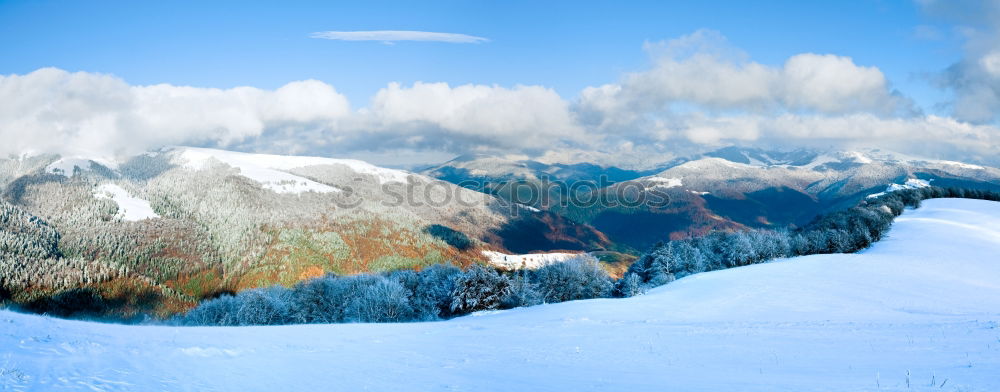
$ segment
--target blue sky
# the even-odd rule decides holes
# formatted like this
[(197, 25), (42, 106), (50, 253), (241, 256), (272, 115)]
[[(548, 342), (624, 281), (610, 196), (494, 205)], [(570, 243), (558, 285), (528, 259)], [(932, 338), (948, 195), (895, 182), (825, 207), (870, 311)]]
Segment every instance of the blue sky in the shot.
[[(274, 153), (356, 157), (391, 166), (429, 163), (466, 153), (512, 154), (550, 161), (630, 164), (662, 161), (693, 151), (735, 144), (768, 147), (881, 148), (930, 157), (1000, 163), (1000, 0), (718, 1), (675, 1), (333, 2), (169, 1), (0, 1), (0, 100), (9, 104), (0, 114), (0, 136), (15, 142), (0, 147), (0, 153), (45, 152), (120, 155), (167, 145), (192, 145)], [(336, 38), (393, 34), (384, 30), (477, 42), (339, 40), (314, 38), (319, 31)]]
[[(758, 62), (777, 65), (796, 53), (829, 53), (852, 57), (858, 65), (877, 65), (896, 87), (927, 109), (944, 98), (919, 75), (939, 71), (957, 60), (961, 52), (953, 39), (925, 40), (913, 34), (918, 26), (934, 24), (911, 1), (819, 1), (624, 2), (604, 1), (421, 2), (399, 1), (349, 2), (281, 2), (282, 6), (248, 1), (141, 2), (123, 1), (7, 1), (0, 3), (0, 74), (25, 73), (49, 65), (72, 71), (112, 73), (133, 84), (166, 83), (221, 88), (245, 85), (273, 89), (290, 81), (313, 78), (330, 83), (359, 105), (390, 81), (409, 84), (416, 81), (513, 85), (520, 84), (548, 86), (570, 99), (584, 87), (616, 81), (621, 73), (642, 68), (648, 61), (641, 44), (673, 38), (704, 28), (717, 30)], [(412, 30), (462, 33), (489, 38), (484, 44), (452, 44), (433, 42), (402, 42), (391, 46), (376, 42), (348, 42), (311, 39), (309, 33), (330, 30)]]

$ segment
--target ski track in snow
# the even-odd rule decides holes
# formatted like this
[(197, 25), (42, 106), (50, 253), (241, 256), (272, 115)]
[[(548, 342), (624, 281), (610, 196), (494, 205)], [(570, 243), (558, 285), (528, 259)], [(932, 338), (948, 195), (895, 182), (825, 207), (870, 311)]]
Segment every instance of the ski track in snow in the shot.
[(971, 200), (926, 200), (920, 209), (906, 212), (894, 225), (888, 237), (860, 254), (818, 255), (690, 276), (635, 298), (589, 300), (478, 314), (439, 323), (308, 325), (269, 327), (177, 327), (109, 325), (0, 311), (0, 386), (12, 390), (144, 390), (507, 391), (1000, 391), (1000, 307), (1000, 203)]

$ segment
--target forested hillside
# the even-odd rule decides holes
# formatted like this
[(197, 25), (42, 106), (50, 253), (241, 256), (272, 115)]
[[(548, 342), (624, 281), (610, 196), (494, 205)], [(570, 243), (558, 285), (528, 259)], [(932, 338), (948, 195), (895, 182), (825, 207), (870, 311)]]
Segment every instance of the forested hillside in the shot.
[(477, 265), (463, 271), (453, 266), (437, 265), (420, 272), (400, 271), (387, 274), (338, 277), (332, 275), (303, 282), (290, 289), (278, 287), (252, 290), (207, 301), (174, 322), (183, 324), (204, 325), (267, 325), (305, 323), (422, 321), (448, 318), (481, 310), (504, 309), (593, 298), (630, 297), (688, 275), (767, 262), (778, 258), (833, 253), (853, 253), (867, 248), (884, 237), (890, 229), (894, 218), (902, 214), (907, 207), (918, 208), (923, 200), (937, 198), (963, 198), (1000, 201), (1000, 192), (951, 188), (926, 187), (896, 191), (869, 198), (852, 208), (825, 215), (796, 231), (780, 231), (757, 229), (735, 232), (716, 232), (704, 237), (670, 241), (657, 245), (632, 265), (623, 277), (615, 281), (610, 279), (593, 258), (579, 258), (545, 266), (536, 270), (504, 273)]
[(151, 312), (167, 315), (189, 308), (203, 299), (257, 287), (287, 285), (329, 273), (342, 275), (419, 268), (446, 262), (461, 266), (487, 262), (482, 250), (584, 250), (604, 246), (607, 239), (589, 227), (562, 220), (550, 213), (510, 208), (487, 195), (402, 171), (380, 168), (359, 161), (235, 153), (209, 149), (176, 148), (140, 155), (123, 162), (51, 156), (0, 160), (3, 215), (2, 285), (8, 296), (39, 311), (57, 307), (60, 301), (84, 301), (121, 316)]

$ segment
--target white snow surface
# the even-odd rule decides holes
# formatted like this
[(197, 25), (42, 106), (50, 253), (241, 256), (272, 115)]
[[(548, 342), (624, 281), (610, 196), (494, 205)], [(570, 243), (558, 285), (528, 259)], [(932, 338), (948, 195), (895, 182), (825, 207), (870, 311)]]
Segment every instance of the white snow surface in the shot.
[(264, 187), (279, 193), (324, 192), (341, 192), (337, 188), (286, 172), (286, 171), (311, 166), (338, 165), (345, 166), (356, 173), (375, 176), (380, 183), (397, 182), (406, 182), (410, 173), (399, 170), (383, 168), (358, 160), (300, 156), (289, 156), (245, 153), (213, 149), (185, 147), (178, 147), (174, 149), (178, 154), (179, 162), (188, 169), (199, 170), (213, 159), (239, 169), (242, 175), (259, 183)]
[(936, 160), (935, 162), (941, 164), (959, 167), (961, 168), (975, 170), (984, 170), (987, 168), (979, 165), (970, 164), (961, 162), (944, 160)]
[(485, 250), (481, 253), (487, 257), (490, 264), (496, 267), (509, 270), (536, 269), (548, 265), (562, 262), (583, 255), (580, 253), (547, 253), (525, 254), (507, 254), (500, 252)]
[(867, 198), (873, 198), (881, 196), (891, 192), (910, 189), (915, 189), (927, 187), (931, 186), (929, 180), (915, 179), (910, 178), (906, 180), (903, 184), (892, 184), (888, 185), (885, 191), (873, 194), (867, 196)]
[(541, 212), (541, 210), (535, 207), (529, 205), (518, 203), (517, 204), (518, 206), (527, 210), (531, 212), (535, 212), (536, 213)]
[(817, 255), (690, 276), (631, 299), (588, 300), (485, 313), (438, 323), (307, 325), (271, 327), (178, 327), (109, 325), (0, 311), (0, 384), (14, 390), (139, 390), (508, 391), (1000, 391), (1000, 211), (1000, 203), (974, 200), (931, 199), (898, 218), (887, 238), (860, 254)]
[(98, 198), (103, 198), (110, 199), (118, 205), (118, 211), (117, 216), (126, 221), (138, 221), (148, 219), (161, 218), (154, 211), (148, 201), (131, 196), (126, 190), (115, 184), (102, 184), (95, 191), (94, 196)]
[(646, 181), (654, 183), (654, 187), (667, 188), (679, 187), (683, 186), (682, 178), (670, 178), (655, 176), (646, 178)]
[(114, 169), (118, 166), (116, 163), (110, 160), (98, 158), (76, 157), (63, 157), (50, 164), (46, 167), (45, 172), (55, 174), (59, 174), (68, 177), (72, 176), (77, 166), (82, 170), (90, 170), (94, 162), (109, 168)]

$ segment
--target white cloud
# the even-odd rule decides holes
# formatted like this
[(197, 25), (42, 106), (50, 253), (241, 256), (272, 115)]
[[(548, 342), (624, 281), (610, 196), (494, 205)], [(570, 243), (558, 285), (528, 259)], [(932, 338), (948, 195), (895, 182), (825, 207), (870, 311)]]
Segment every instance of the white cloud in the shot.
[(983, 150), (995, 148), (1000, 141), (996, 136), (995, 128), (987, 126), (978, 126), (938, 116), (929, 116), (905, 118), (884, 118), (869, 114), (859, 113), (839, 116), (785, 114), (775, 117), (754, 115), (750, 116), (713, 118), (712, 123), (724, 137), (747, 140), (748, 128), (754, 129), (749, 140), (766, 139), (773, 141), (787, 139), (798, 141), (814, 141), (818, 143), (843, 142), (855, 142), (881, 144), (928, 143), (947, 139), (950, 143), (977, 146)]
[(965, 40), (962, 59), (942, 72), (940, 80), (941, 84), (955, 93), (955, 99), (951, 104), (955, 117), (961, 120), (982, 123), (1000, 121), (1000, 2), (989, 0), (966, 0), (962, 1), (918, 0), (925, 13), (934, 18), (951, 23), (957, 23), (960, 34)]
[(455, 43), (481, 43), (488, 42), (489, 39), (481, 37), (463, 34), (419, 31), (402, 31), (383, 30), (379, 31), (328, 31), (311, 33), (310, 37), (321, 39), (349, 41), (379, 41), (389, 43), (399, 41), (421, 41)]
[[(543, 86), (451, 85), (444, 83), (387, 84), (358, 111), (333, 86), (314, 80), (293, 82), (272, 91), (243, 86), (226, 90), (167, 85), (133, 86), (111, 75), (43, 69), (24, 75), (0, 75), (0, 154), (51, 152), (66, 155), (123, 155), (167, 145), (195, 145), (284, 154), (309, 154), (363, 158), (368, 154), (381, 162), (408, 155), (410, 160), (469, 152), (525, 154), (551, 160), (582, 160), (640, 165), (687, 150), (735, 143), (765, 145), (833, 147), (876, 147), (932, 157), (1000, 164), (1000, 131), (994, 126), (971, 123), (958, 118), (919, 115), (911, 112), (909, 101), (893, 92), (883, 73), (874, 67), (857, 65), (848, 57), (807, 53), (792, 56), (779, 66), (751, 62), (746, 54), (731, 47), (719, 33), (701, 31), (678, 39), (645, 45), (654, 62), (649, 69), (623, 75), (619, 82), (587, 88), (572, 102)], [(995, 113), (1000, 106), (997, 84), (964, 85), (955, 111)], [(980, 78), (987, 78), (1000, 61), (986, 52), (975, 60)]]
[(834, 114), (865, 112), (884, 114), (911, 111), (911, 103), (893, 92), (882, 72), (877, 67), (858, 66), (848, 57), (807, 53), (792, 56), (780, 67), (770, 66), (746, 60), (745, 53), (730, 47), (722, 35), (717, 32), (702, 30), (690, 35), (660, 43), (646, 45), (647, 50), (653, 56), (654, 64), (651, 69), (627, 74), (619, 83), (584, 89), (578, 106), (587, 122), (616, 127), (652, 112), (669, 111), (677, 107), (693, 106), (709, 110), (763, 112), (801, 111)]
[(312, 127), (331, 128), (333, 124), (350, 113), (347, 99), (327, 84), (313, 80), (290, 83), (274, 91), (245, 87), (226, 89), (200, 88), (169, 85), (131, 86), (122, 80), (109, 75), (81, 72), (72, 73), (52, 68), (44, 68), (25, 75), (0, 76), (0, 119), (0, 154), (18, 154), (31, 151), (67, 154), (98, 154), (106, 156), (136, 153), (162, 145), (207, 143), (223, 146), (261, 135), (265, 130), (286, 127)]
[(905, 107), (907, 103), (892, 93), (883, 74), (878, 68), (858, 66), (848, 57), (807, 53), (794, 56), (788, 59), (781, 70), (780, 78), (777, 83), (781, 87), (779, 99), (786, 107), (812, 109), (825, 113), (868, 112), (889, 113)]
[(445, 83), (417, 83), (407, 88), (394, 82), (379, 91), (374, 97), (366, 113), (378, 128), (399, 133), (408, 130), (415, 136), (425, 133), (432, 133), (455, 140), (473, 139), (493, 147), (539, 148), (561, 141), (577, 139), (582, 136), (582, 131), (575, 123), (570, 112), (568, 103), (552, 90), (537, 86), (518, 86), (509, 89), (497, 86), (467, 85), (452, 87)]
[(352, 154), (358, 151), (431, 150), (459, 153), (488, 149), (540, 150), (588, 137), (575, 122), (568, 103), (552, 90), (537, 86), (504, 87), (479, 85), (450, 86), (444, 83), (418, 83), (407, 87), (392, 83), (375, 94), (368, 108), (352, 112), (349, 102), (330, 85), (314, 80), (293, 82), (272, 91), (243, 86), (227, 90), (168, 85), (133, 86), (114, 76), (46, 68), (24, 75), (0, 76), (0, 119), (0, 155), (40, 152), (107, 157), (132, 154), (167, 145), (200, 145), (284, 153)]

